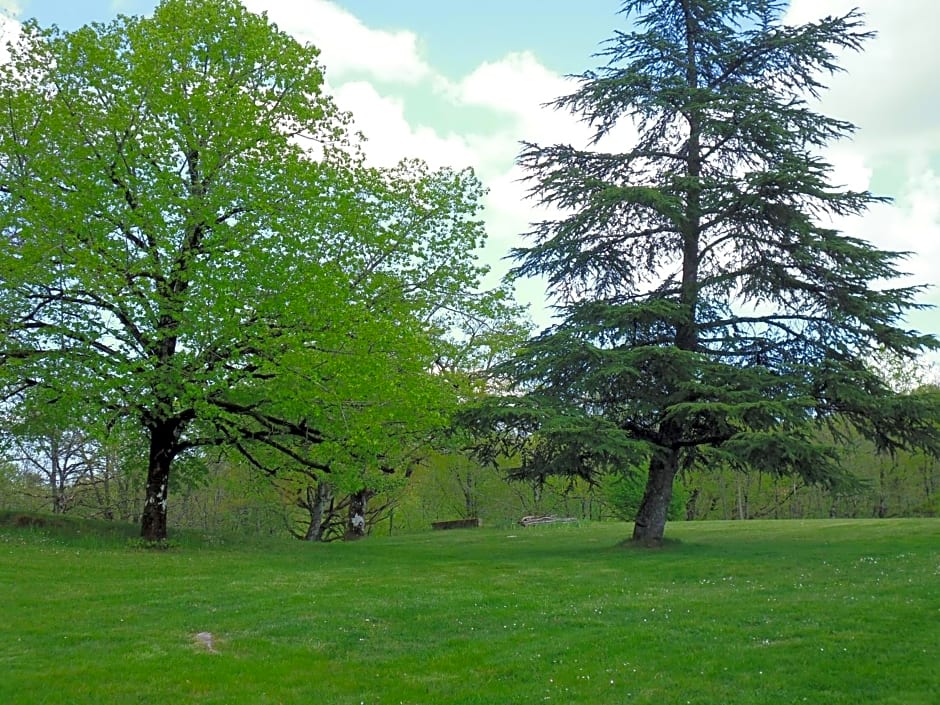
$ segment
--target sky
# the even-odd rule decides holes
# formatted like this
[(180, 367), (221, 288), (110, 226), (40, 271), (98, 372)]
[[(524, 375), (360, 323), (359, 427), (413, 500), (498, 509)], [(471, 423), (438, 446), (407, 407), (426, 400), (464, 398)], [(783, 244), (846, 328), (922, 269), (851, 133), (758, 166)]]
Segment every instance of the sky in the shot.
[[(509, 269), (505, 256), (511, 247), (525, 244), (520, 235), (537, 216), (526, 199), (520, 171), (514, 164), (520, 140), (585, 146), (589, 133), (570, 116), (543, 107), (544, 103), (573, 89), (566, 77), (598, 66), (599, 60), (591, 56), (616, 29), (628, 29), (614, 0), (242, 0), (251, 11), (266, 11), (280, 28), (319, 47), (330, 87), (339, 105), (353, 113), (358, 128), (368, 137), (367, 154), (375, 164), (391, 164), (405, 156), (423, 158), (433, 166), (473, 167), (489, 191), (484, 215), (490, 239), (482, 258), (493, 266), (494, 279)], [(934, 32), (940, 25), (940, 4), (934, 0), (790, 0), (785, 22), (802, 22), (860, 7), (878, 36), (860, 53), (840, 57), (846, 71), (830, 78), (819, 111), (854, 123), (860, 128), (852, 140), (838, 143), (826, 153), (838, 183), (892, 197), (892, 204), (875, 206), (865, 216), (836, 223), (848, 235), (865, 238), (881, 249), (912, 252), (901, 267), (911, 275), (899, 283), (940, 284), (940, 48)], [(34, 18), (69, 30), (91, 21), (107, 21), (117, 13), (146, 14), (155, 6), (153, 0), (0, 0), (0, 8), (18, 19)], [(548, 323), (541, 282), (519, 282), (518, 297), (531, 305), (537, 323)], [(940, 309), (909, 314), (907, 326), (940, 335)], [(940, 305), (940, 286), (926, 292), (922, 303)], [(629, 146), (630, 130), (623, 130), (611, 140)]]

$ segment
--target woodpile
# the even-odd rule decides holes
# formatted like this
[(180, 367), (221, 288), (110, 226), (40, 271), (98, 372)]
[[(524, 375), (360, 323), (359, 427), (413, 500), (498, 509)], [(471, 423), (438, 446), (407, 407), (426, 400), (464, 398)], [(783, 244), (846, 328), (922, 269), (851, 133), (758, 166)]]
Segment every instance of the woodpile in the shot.
[(526, 527), (535, 525), (577, 522), (579, 519), (572, 517), (560, 517), (552, 515), (547, 515), (545, 516), (527, 516), (522, 518), (519, 522), (521, 526)]

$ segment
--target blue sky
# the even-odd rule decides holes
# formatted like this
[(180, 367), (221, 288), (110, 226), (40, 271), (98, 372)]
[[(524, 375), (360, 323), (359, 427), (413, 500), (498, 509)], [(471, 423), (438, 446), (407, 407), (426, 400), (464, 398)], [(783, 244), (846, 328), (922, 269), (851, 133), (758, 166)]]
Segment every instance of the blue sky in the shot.
[[(375, 163), (392, 163), (405, 156), (420, 156), (435, 166), (473, 166), (490, 190), (485, 214), (491, 242), (483, 255), (498, 274), (507, 269), (502, 257), (538, 215), (526, 201), (513, 160), (520, 141), (585, 143), (588, 133), (571, 118), (541, 106), (571, 88), (562, 76), (595, 67), (591, 55), (611, 32), (624, 26), (615, 0), (242, 0), (250, 10), (264, 10), (283, 29), (320, 47), (330, 87), (340, 105), (351, 111), (368, 139), (367, 152)], [(837, 182), (894, 197), (893, 205), (875, 207), (866, 217), (835, 223), (848, 234), (865, 237), (881, 248), (913, 252), (903, 267), (913, 275), (903, 283), (940, 284), (940, 91), (936, 90), (940, 67), (935, 30), (940, 24), (940, 3), (935, 0), (791, 0), (786, 21), (800, 23), (860, 6), (879, 35), (861, 54), (840, 57), (847, 72), (831, 78), (820, 111), (856, 123), (860, 129), (854, 140), (837, 144), (824, 155), (834, 164)], [(146, 14), (156, 3), (149, 0), (0, 0), (0, 7), (68, 30), (91, 20), (107, 20), (117, 12)], [(539, 282), (524, 282), (519, 285), (519, 298), (532, 304), (537, 318), (546, 321)], [(940, 311), (913, 313), (910, 326), (940, 334)], [(626, 126), (612, 138), (609, 150), (629, 144), (633, 128)], [(932, 288), (924, 302), (940, 305), (940, 289)]]
[[(547, 66), (561, 73), (572, 73), (584, 70), (585, 60), (609, 32), (612, 18), (620, 3), (615, 0), (592, 0), (574, 3), (569, 0), (408, 0), (339, 0), (338, 4), (373, 27), (390, 30), (408, 30), (417, 34), (428, 60), (445, 73), (455, 77), (472, 70), (481, 58), (499, 56), (526, 49), (538, 53)], [(35, 17), (44, 25), (55, 23), (65, 30), (93, 21), (105, 21), (119, 12), (126, 14), (147, 14), (157, 3), (151, 0), (17, 0), (20, 18)], [(302, 6), (306, 3), (299, 0), (295, 5)]]

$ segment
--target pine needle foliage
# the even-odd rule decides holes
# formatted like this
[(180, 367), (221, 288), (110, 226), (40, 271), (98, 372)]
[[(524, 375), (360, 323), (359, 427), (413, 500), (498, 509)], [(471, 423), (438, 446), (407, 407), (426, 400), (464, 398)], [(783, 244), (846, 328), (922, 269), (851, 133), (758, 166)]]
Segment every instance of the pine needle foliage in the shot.
[[(814, 106), (842, 51), (858, 51), (871, 36), (858, 10), (797, 26), (782, 23), (786, 3), (773, 0), (628, 0), (620, 9), (634, 30), (616, 32), (598, 55), (607, 63), (578, 77), (578, 90), (553, 102), (554, 108), (571, 111), (594, 130), (588, 146), (524, 144), (518, 161), (527, 173), (532, 199), (562, 215), (533, 225), (527, 246), (514, 250), (515, 277), (544, 276), (559, 312), (558, 323), (533, 338), (501, 371), (510, 394), (469, 415), (471, 424), (524, 448), (521, 474), (643, 472), (649, 475), (633, 538), (642, 542), (661, 542), (674, 478), (683, 467), (713, 464), (799, 476), (828, 486), (849, 480), (833, 447), (819, 441), (817, 426), (837, 420), (871, 438), (883, 452), (909, 446), (938, 449), (936, 393), (897, 395), (867, 360), (879, 348), (909, 359), (938, 345), (937, 338), (904, 328), (904, 315), (920, 307), (921, 286), (897, 286), (905, 253), (885, 251), (832, 225), (888, 199), (835, 185), (823, 148), (855, 131), (851, 123), (816, 113)], [(624, 122), (637, 130), (634, 145), (618, 142)]]

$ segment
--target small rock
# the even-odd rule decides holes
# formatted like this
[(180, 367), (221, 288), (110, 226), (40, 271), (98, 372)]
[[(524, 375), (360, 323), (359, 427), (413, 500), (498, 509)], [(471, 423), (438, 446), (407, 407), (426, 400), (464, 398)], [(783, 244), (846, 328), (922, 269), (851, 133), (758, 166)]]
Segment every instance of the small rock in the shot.
[(218, 653), (213, 644), (213, 635), (209, 632), (200, 632), (194, 635), (195, 641), (206, 648), (211, 653)]

